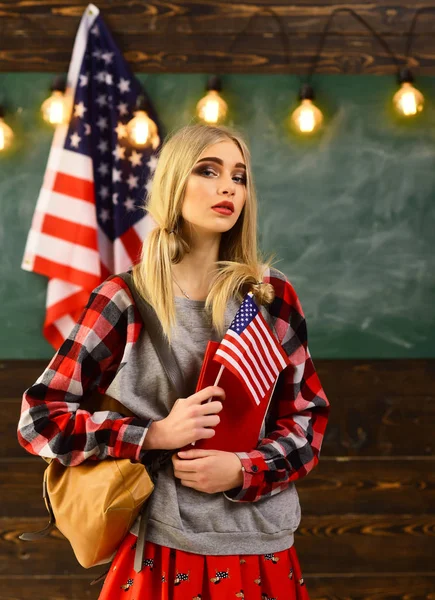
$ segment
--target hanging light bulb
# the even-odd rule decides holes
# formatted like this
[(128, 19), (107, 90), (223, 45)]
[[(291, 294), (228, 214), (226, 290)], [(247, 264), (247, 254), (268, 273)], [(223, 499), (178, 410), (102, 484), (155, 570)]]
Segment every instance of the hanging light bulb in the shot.
[(51, 87), (52, 95), (44, 101), (41, 107), (42, 114), (45, 121), (53, 125), (57, 125), (69, 122), (70, 114), (65, 97), (66, 81), (64, 77), (58, 76), (54, 81)]
[(134, 146), (138, 148), (145, 148), (150, 147), (154, 150), (157, 149), (160, 143), (160, 139), (156, 123), (149, 117), (146, 110), (147, 106), (144, 96), (139, 96), (137, 101), (136, 108), (134, 112), (134, 116), (128, 123), (126, 127), (127, 135), (129, 142)]
[(4, 108), (0, 105), (0, 151), (6, 150), (11, 146), (13, 139), (13, 132), (11, 128), (4, 122)]
[(198, 102), (196, 109), (198, 118), (208, 124), (217, 124), (223, 121), (226, 117), (228, 108), (227, 104), (220, 95), (222, 87), (220, 78), (217, 76), (213, 76), (209, 78), (206, 89), (208, 93)]
[(411, 116), (415, 115), (423, 110), (424, 100), (423, 94), (412, 85), (414, 78), (409, 68), (403, 68), (399, 73), (398, 80), (401, 85), (400, 89), (395, 94), (393, 98), (393, 103), (397, 111), (404, 116)]
[(307, 134), (311, 134), (317, 131), (320, 127), (323, 121), (323, 116), (321, 111), (317, 108), (313, 102), (314, 98), (314, 91), (311, 85), (307, 84), (304, 84), (299, 93), (299, 99), (301, 103), (297, 109), (291, 114), (291, 125), (300, 133)]

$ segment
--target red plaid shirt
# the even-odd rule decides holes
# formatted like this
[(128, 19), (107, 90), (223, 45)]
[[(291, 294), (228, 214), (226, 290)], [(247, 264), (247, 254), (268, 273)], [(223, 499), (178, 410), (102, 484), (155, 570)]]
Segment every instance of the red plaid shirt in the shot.
[[(99, 412), (94, 415), (80, 408), (81, 397), (96, 388), (104, 394), (127, 358), (129, 349), (138, 338), (142, 325), (141, 318), (127, 285), (121, 278), (113, 276), (94, 290), (77, 324), (35, 384), (24, 392), (18, 431), (18, 441), (29, 453), (55, 459), (72, 467), (88, 459), (101, 460), (107, 457), (128, 458), (138, 461), (144, 459), (146, 452), (141, 448), (151, 421), (123, 416), (114, 412)], [(281, 491), (291, 482), (305, 476), (317, 463), (329, 413), (329, 404), (316, 373), (308, 350), (306, 325), (302, 309), (294, 288), (279, 271), (271, 268), (271, 274), (263, 279), (275, 287), (275, 300), (267, 307), (280, 343), (292, 361), (280, 375), (266, 421), (266, 437), (250, 452), (238, 453), (244, 472), (244, 485), (224, 493), (231, 500), (253, 502)]]

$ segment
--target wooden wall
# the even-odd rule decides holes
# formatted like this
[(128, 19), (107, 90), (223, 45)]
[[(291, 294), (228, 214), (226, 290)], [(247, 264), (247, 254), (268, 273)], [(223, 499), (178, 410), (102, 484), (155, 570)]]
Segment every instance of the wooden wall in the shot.
[[(296, 544), (310, 595), (313, 599), (435, 598), (435, 469), (434, 449), (435, 411), (435, 360), (383, 360), (371, 361), (317, 360), (316, 367), (332, 406), (332, 413), (319, 466), (304, 480), (298, 484), (303, 514), (301, 525), (296, 536)], [(37, 379), (45, 365), (45, 361), (2, 361), (0, 365), (0, 434), (2, 442), (0, 450), (0, 600), (78, 600), (98, 598), (99, 588), (88, 584), (102, 569), (84, 570), (76, 562), (67, 542), (58, 533), (38, 543), (22, 542), (17, 538), (21, 531), (42, 528), (47, 522), (46, 511), (40, 494), (44, 461), (26, 454), (16, 441), (16, 428), (23, 390)]]
[[(350, 0), (346, 2), (326, 0), (298, 0), (294, 2), (267, 0), (260, 2), (249, 0), (230, 2), (226, 0), (152, 0), (148, 1), (126, 0), (101, 0), (97, 4), (121, 49), (134, 70), (148, 72), (183, 72), (304, 73), (310, 68), (327, 18), (334, 9), (346, 7), (355, 9), (385, 40), (404, 64), (406, 44), (415, 10), (426, 9), (416, 23), (416, 34), (412, 45), (410, 65), (416, 68), (419, 74), (431, 75), (435, 73), (435, 8), (431, 0), (377, 0)], [(0, 71), (67, 71), (74, 38), (81, 15), (88, 4), (87, 0), (14, 0), (0, 3)], [(328, 73), (395, 73), (397, 69), (390, 55), (365, 27), (347, 12), (335, 16), (317, 71)], [(282, 27), (272, 13), (271, 9), (281, 19)], [(283, 39), (289, 39), (289, 53)]]

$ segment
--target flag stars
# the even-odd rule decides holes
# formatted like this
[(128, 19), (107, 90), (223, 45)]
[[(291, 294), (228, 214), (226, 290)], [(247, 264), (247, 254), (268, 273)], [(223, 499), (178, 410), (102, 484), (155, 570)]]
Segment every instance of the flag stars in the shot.
[(108, 153), (108, 142), (105, 140), (101, 140), (97, 146), (98, 150), (103, 154), (105, 154), (107, 151)]
[(101, 94), (97, 97), (96, 102), (100, 107), (101, 108), (105, 106), (107, 106), (107, 96), (103, 94)]
[(118, 205), (119, 199), (119, 193), (113, 193), (112, 196), (112, 202), (114, 206)]
[(119, 103), (117, 106), (120, 116), (124, 116), (128, 114), (128, 107), (127, 103)]
[(106, 65), (110, 64), (112, 61), (114, 54), (113, 52), (106, 52), (102, 54), (101, 57), (104, 61)]
[(126, 138), (127, 136), (127, 130), (126, 125), (125, 125), (120, 122), (116, 128), (115, 127), (115, 132), (116, 132), (119, 139)]
[(85, 76), (85, 74), (80, 74), (79, 77), (80, 78), (79, 87), (86, 87), (88, 84), (89, 76), (88, 72)]
[(82, 139), (76, 132), (70, 136), (70, 145), (74, 148), (78, 148), (81, 140)]
[(130, 91), (130, 81), (125, 79), (121, 77), (121, 79), (117, 85), (118, 89), (119, 87), (120, 93), (126, 93)]
[(81, 102), (75, 105), (74, 108), (74, 116), (76, 117), (83, 118), (84, 115), (87, 110), (87, 109), (82, 101)]
[(90, 124), (86, 123), (84, 124), (85, 130), (85, 136), (87, 136), (91, 134), (91, 128)]
[(104, 200), (106, 200), (109, 195), (109, 188), (106, 186), (102, 186), (98, 193), (99, 196)]
[(102, 131), (103, 131), (108, 128), (108, 124), (107, 119), (108, 118), (100, 117), (97, 122), (97, 127)]
[(121, 175), (121, 170), (119, 170), (115, 168), (113, 168), (112, 173), (112, 180), (114, 183), (123, 181), (122, 180)]
[(106, 71), (99, 71), (94, 77), (94, 79), (101, 83), (105, 82), (106, 75), (107, 75)]
[(106, 72), (105, 77), (105, 81), (106, 85), (113, 85), (113, 76), (109, 73)]
[(118, 143), (115, 148), (112, 152), (112, 153), (115, 158), (115, 160), (120, 160), (125, 158), (125, 154), (126, 148), (121, 146)]
[(131, 174), (130, 175), (128, 179), (127, 182), (130, 190), (138, 187), (138, 177)]
[(103, 52), (99, 49), (96, 49), (92, 54), (92, 56), (98, 60), (101, 59), (102, 53)]
[(97, 170), (98, 170), (99, 174), (103, 177), (109, 174), (109, 165), (106, 163), (101, 163)]
[(110, 221), (110, 213), (108, 209), (106, 209), (102, 208), (99, 214), (100, 220), (104, 223), (106, 223), (109, 219)]
[(133, 198), (129, 197), (128, 197), (126, 201), (124, 201), (124, 206), (126, 210), (130, 212), (136, 210), (135, 202)]
[(97, 25), (96, 25), (91, 29), (91, 33), (97, 37), (99, 37), (100, 33), (99, 29)]
[(142, 161), (142, 154), (137, 152), (134, 150), (133, 150), (130, 157), (128, 159), (131, 163), (133, 167), (135, 167), (141, 165)]
[(154, 172), (156, 168), (158, 161), (157, 157), (154, 155), (152, 155), (147, 163), (148, 166), (152, 173), (153, 172)]

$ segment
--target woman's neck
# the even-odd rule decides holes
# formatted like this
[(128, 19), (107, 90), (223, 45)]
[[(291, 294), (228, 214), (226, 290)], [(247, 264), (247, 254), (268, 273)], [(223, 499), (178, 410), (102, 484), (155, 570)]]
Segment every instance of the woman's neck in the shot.
[(186, 292), (191, 299), (198, 300), (204, 300), (208, 294), (218, 258), (219, 245), (214, 247), (209, 245), (206, 247), (198, 248), (194, 248), (188, 253), (186, 253), (181, 262), (172, 265), (172, 273), (178, 285), (174, 282), (174, 294), (178, 296), (184, 296), (181, 291), (180, 287)]

